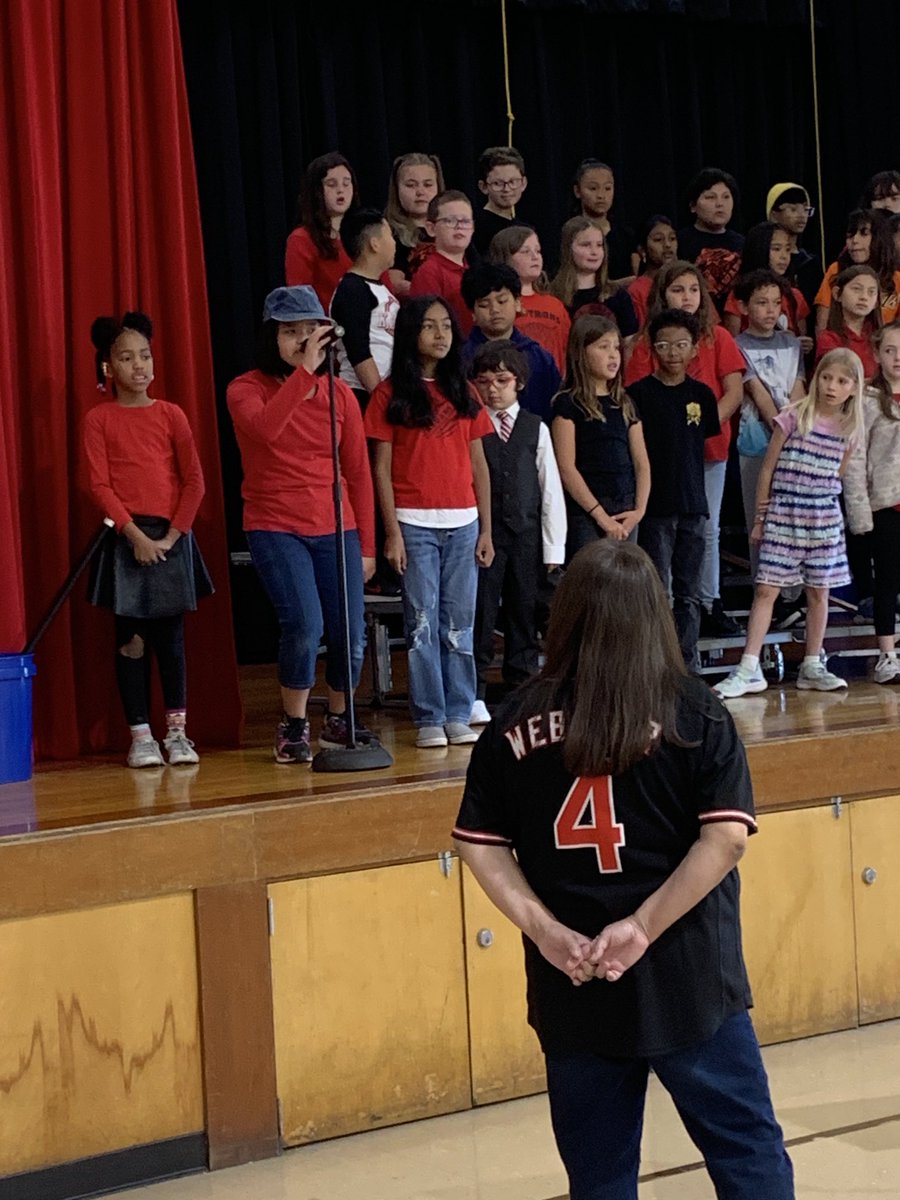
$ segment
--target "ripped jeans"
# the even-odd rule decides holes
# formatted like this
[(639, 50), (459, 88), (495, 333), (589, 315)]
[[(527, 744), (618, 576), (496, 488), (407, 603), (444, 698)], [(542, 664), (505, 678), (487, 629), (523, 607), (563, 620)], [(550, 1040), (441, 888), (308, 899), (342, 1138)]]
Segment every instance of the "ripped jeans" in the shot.
[(473, 639), (478, 569), (474, 556), (479, 530), (478, 520), (457, 528), (422, 527), (401, 522), (400, 527), (407, 553), (407, 568), (401, 579), (407, 647), (410, 707), (415, 727), (442, 726), (450, 722), (468, 723), (476, 691), (476, 673), (473, 649)]

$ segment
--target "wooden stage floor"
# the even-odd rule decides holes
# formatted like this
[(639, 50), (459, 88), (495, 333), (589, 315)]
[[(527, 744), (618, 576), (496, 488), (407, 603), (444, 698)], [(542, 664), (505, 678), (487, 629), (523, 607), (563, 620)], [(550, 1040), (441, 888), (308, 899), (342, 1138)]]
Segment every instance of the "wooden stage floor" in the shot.
[[(271, 748), (276, 700), (272, 667), (242, 667), (242, 688), (247, 716), (244, 743), (241, 750), (202, 751), (199, 766), (128, 770), (119, 756), (40, 765), (28, 784), (0, 786), (0, 837), (23, 836), (105, 823), (204, 813), (236, 806), (308, 801), (328, 797), (422, 786), (426, 788), (463, 780), (469, 755), (467, 746), (423, 751), (414, 747), (415, 732), (405, 708), (360, 709), (361, 720), (378, 733), (395, 760), (391, 769), (347, 775), (313, 773), (307, 766), (280, 766), (272, 761)], [(765, 693), (728, 703), (746, 745), (755, 776), (762, 772), (773, 786), (792, 753), (809, 768), (814, 764), (825, 771), (829, 757), (838, 756), (846, 767), (858, 766), (860, 788), (846, 788), (846, 768), (841, 790), (863, 793), (881, 788), (895, 775), (900, 786), (900, 739), (879, 737), (876, 749), (870, 737), (900, 732), (900, 689), (879, 686), (866, 679), (855, 679), (847, 690), (837, 693), (798, 692), (791, 682), (772, 687)], [(868, 777), (873, 752), (881, 765), (876, 779)], [(321, 719), (321, 705), (313, 709), (313, 739)]]

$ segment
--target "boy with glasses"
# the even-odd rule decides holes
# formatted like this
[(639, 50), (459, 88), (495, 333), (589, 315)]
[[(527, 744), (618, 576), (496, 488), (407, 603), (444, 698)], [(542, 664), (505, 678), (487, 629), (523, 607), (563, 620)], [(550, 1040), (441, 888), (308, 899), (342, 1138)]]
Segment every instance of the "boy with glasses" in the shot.
[(495, 556), (492, 565), (479, 572), (474, 639), (477, 678), (477, 696), (469, 724), (486, 724), (491, 718), (485, 704), (486, 674), (494, 658), (494, 631), (502, 601), (504, 638), (503, 681), (512, 689), (538, 671), (538, 610), (542, 581), (564, 561), (567, 526), (564, 494), (548, 427), (539, 417), (521, 407), (520, 397), (530, 375), (527, 360), (511, 341), (487, 340), (475, 352), (471, 369), (472, 379), (498, 436), (482, 440), (491, 478), (492, 534)]
[(648, 553), (672, 599), (673, 615), (685, 665), (692, 673), (698, 670), (697, 644), (700, 625), (700, 580), (704, 554), (706, 522), (709, 514), (704, 484), (704, 443), (721, 432), (717, 399), (709, 387), (687, 375), (687, 368), (696, 351), (700, 331), (696, 316), (683, 310), (665, 310), (650, 321), (649, 334), (657, 365), (655, 373), (628, 386), (628, 394), (639, 412), (650, 466), (651, 486), (646, 512), (638, 527), (638, 544)]
[(823, 276), (823, 266), (818, 257), (799, 245), (799, 240), (809, 221), (815, 214), (815, 208), (811, 206), (808, 193), (802, 185), (790, 182), (776, 183), (768, 192), (766, 203), (767, 218), (785, 230), (791, 240), (791, 262), (787, 276), (800, 290), (812, 310), (817, 291)]
[(527, 186), (524, 161), (520, 152), (511, 147), (490, 147), (480, 155), (478, 163), (478, 186), (481, 193), (487, 197), (487, 203), (476, 214), (473, 242), (476, 250), (483, 256), (487, 254), (490, 243), (494, 235), (504, 229), (525, 223), (516, 218), (516, 209)]
[(451, 308), (464, 338), (468, 336), (473, 326), (472, 314), (462, 298), (461, 291), (462, 278), (468, 266), (467, 253), (472, 240), (474, 223), (471, 203), (463, 192), (455, 190), (447, 190), (434, 197), (429, 203), (425, 227), (427, 235), (435, 240), (432, 252), (414, 274), (410, 289), (409, 296), (434, 295), (443, 298)]

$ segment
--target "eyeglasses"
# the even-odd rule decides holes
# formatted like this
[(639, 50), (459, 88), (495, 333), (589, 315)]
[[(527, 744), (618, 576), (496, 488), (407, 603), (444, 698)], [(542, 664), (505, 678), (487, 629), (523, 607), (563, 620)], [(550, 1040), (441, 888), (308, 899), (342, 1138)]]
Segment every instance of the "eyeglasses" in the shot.
[(523, 181), (522, 177), (513, 180), (495, 181), (487, 181), (486, 185), (489, 189), (498, 191), (509, 190), (513, 190), (522, 186)]
[(444, 217), (438, 217), (434, 223), (437, 224), (444, 224), (451, 228), (471, 228), (474, 224), (473, 218), (449, 217)]
[(503, 389), (516, 382), (516, 376), (510, 373), (506, 373), (493, 376), (479, 376), (475, 377), (474, 382), (479, 391), (488, 391), (493, 388)]
[(805, 213), (808, 218), (812, 218), (816, 211), (815, 206), (806, 205), (798, 202), (799, 203), (786, 203), (779, 206), (775, 211), (782, 211), (787, 210), (795, 214)]
[(693, 344), (690, 340), (686, 339), (675, 342), (661, 341), (657, 341), (653, 343), (653, 348), (660, 353), (665, 353), (671, 348), (684, 352), (688, 350)]

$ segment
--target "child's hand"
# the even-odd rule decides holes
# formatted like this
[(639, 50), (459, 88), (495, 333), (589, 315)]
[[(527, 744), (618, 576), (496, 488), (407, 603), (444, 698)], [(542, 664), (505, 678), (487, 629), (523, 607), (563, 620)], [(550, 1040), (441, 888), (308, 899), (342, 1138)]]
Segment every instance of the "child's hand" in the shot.
[(812, 337), (804, 335), (800, 337), (800, 342), (802, 353), (805, 356), (811, 352), (813, 348), (814, 342)]
[(597, 522), (606, 535), (614, 540), (625, 540), (628, 534), (616, 518), (605, 515)]
[(363, 581), (368, 582), (374, 575), (376, 567), (376, 560), (374, 557), (362, 556), (362, 567)]
[(142, 533), (132, 540), (132, 548), (136, 561), (142, 565), (153, 565), (158, 562), (166, 560), (166, 550), (161, 543), (153, 540)]
[(625, 537), (627, 538), (639, 522), (639, 515), (636, 510), (629, 510), (615, 515), (613, 520), (617, 522), (625, 532)]
[(331, 338), (333, 328), (329, 325), (321, 325), (314, 331), (293, 356), (296, 364), (301, 365), (310, 373), (314, 373), (325, 359), (325, 347)]
[(495, 553), (490, 535), (482, 533), (478, 538), (475, 549), (475, 559), (478, 566), (484, 568), (490, 567), (495, 557)]
[(753, 544), (758, 545), (763, 541), (764, 527), (762, 520), (757, 519), (754, 524), (750, 534), (750, 540)]
[(407, 564), (407, 555), (402, 535), (400, 532), (392, 535), (388, 533), (385, 543), (385, 557), (393, 569), (400, 575), (404, 574)]

